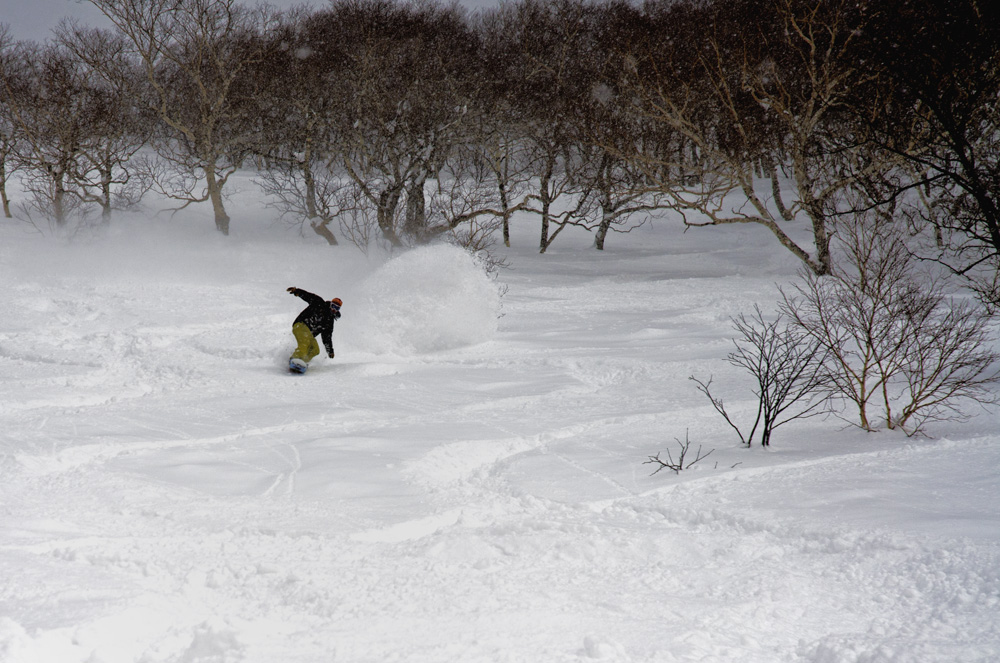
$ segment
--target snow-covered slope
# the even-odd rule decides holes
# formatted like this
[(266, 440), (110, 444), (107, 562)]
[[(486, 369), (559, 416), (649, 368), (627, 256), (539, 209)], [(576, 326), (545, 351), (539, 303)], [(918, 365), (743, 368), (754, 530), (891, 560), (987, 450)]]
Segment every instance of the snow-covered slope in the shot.
[[(735, 411), (752, 407), (748, 380), (722, 360), (730, 347), (730, 318), (755, 304), (771, 309), (778, 285), (793, 279), (798, 266), (761, 229), (733, 228), (683, 232), (669, 220), (611, 240), (604, 255), (589, 249), (589, 237), (564, 234), (544, 257), (535, 253), (535, 221), (521, 220), (498, 283), (488, 279), (465, 254), (447, 247), (424, 248), (388, 260), (302, 238), (267, 223), (248, 203), (229, 238), (217, 237), (205, 218), (120, 219), (109, 232), (67, 240), (27, 233), (24, 224), (0, 223), (0, 593), (0, 660), (4, 663), (214, 663), (663, 661), (668, 662), (951, 663), (1000, 661), (1000, 415), (983, 412), (966, 424), (937, 425), (930, 440), (858, 432), (835, 420), (804, 420), (778, 429), (771, 450), (744, 449), (687, 378), (711, 376)], [(284, 290), (292, 285), (345, 301), (335, 334), (336, 359), (317, 358), (306, 377), (287, 374), (291, 322), (303, 304)], [(712, 455), (680, 474), (653, 471), (642, 461), (686, 438)]]

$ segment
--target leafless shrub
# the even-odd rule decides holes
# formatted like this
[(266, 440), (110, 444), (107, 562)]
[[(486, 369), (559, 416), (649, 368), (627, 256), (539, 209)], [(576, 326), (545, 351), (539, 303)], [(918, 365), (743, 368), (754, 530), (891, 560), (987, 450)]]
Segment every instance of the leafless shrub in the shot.
[(772, 321), (765, 320), (759, 307), (755, 307), (754, 316), (748, 319), (743, 313), (732, 321), (740, 337), (734, 340), (735, 350), (727, 356), (727, 361), (734, 366), (745, 369), (755, 378), (756, 384), (753, 392), (757, 399), (757, 412), (749, 431), (744, 433), (726, 410), (722, 401), (710, 392), (711, 378), (706, 382), (691, 376), (698, 389), (708, 397), (716, 410), (736, 432), (743, 444), (750, 447), (758, 438), (762, 446), (769, 446), (774, 429), (792, 420), (809, 417), (825, 412), (823, 390), (829, 379), (824, 368), (827, 351), (820, 343), (799, 329), (785, 325), (781, 316)]
[(823, 279), (807, 272), (792, 293), (783, 293), (782, 309), (797, 327), (825, 351), (830, 395), (851, 404), (858, 412), (857, 426), (870, 431), (878, 427), (872, 407), (881, 409), (880, 417), (888, 429), (903, 429), (909, 436), (920, 432), (928, 421), (964, 419), (961, 403), (996, 404), (997, 396), (988, 388), (1000, 379), (1000, 373), (994, 367), (1000, 355), (990, 347), (990, 319), (986, 310), (948, 295), (943, 281), (918, 270), (916, 261), (906, 248), (904, 232), (884, 218), (877, 223), (868, 214), (842, 224), (838, 237), (843, 250), (842, 268)]
[(642, 464), (653, 464), (658, 466), (652, 474), (656, 474), (664, 469), (672, 470), (675, 474), (679, 474), (683, 470), (688, 469), (714, 452), (714, 449), (702, 454), (702, 448), (700, 444), (693, 460), (685, 460), (688, 456), (692, 443), (686, 430), (684, 442), (675, 437), (679, 450), (679, 458), (675, 461), (672, 457), (670, 450), (666, 451), (668, 457), (666, 461), (661, 458), (662, 451), (651, 457)]

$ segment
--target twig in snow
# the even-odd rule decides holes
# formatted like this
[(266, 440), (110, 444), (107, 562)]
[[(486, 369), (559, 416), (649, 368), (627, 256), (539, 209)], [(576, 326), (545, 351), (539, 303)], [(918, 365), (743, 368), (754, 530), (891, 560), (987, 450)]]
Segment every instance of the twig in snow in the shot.
[(662, 452), (658, 453), (654, 456), (649, 456), (647, 461), (642, 464), (654, 464), (658, 465), (657, 469), (652, 473), (654, 475), (664, 469), (669, 469), (673, 471), (677, 474), (684, 469), (688, 469), (696, 463), (710, 455), (714, 449), (702, 455), (702, 448), (700, 444), (693, 460), (685, 464), (685, 459), (691, 447), (691, 442), (689, 438), (688, 431), (685, 432), (685, 439), (683, 442), (676, 437), (675, 440), (679, 446), (679, 459), (675, 462), (669, 450), (666, 451), (668, 457), (666, 461), (660, 457)]

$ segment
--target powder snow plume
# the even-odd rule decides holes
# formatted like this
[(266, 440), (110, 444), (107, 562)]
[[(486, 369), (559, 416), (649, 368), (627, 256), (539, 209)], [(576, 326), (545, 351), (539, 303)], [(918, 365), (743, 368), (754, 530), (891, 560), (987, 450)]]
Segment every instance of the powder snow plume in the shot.
[(440, 245), (411, 250), (389, 261), (359, 285), (357, 302), (345, 303), (344, 314), (351, 316), (350, 324), (338, 328), (356, 349), (373, 353), (406, 355), (448, 350), (482, 343), (492, 339), (497, 331), (500, 301), (497, 286), (469, 253), (455, 247)]

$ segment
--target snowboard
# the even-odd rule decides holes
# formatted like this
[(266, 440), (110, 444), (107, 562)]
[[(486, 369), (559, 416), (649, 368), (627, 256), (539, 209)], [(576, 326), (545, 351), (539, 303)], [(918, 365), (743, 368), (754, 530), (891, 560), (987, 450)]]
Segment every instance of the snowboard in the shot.
[(289, 359), (289, 371), (293, 373), (300, 374), (305, 374), (309, 365), (304, 361), (300, 359), (294, 358)]

